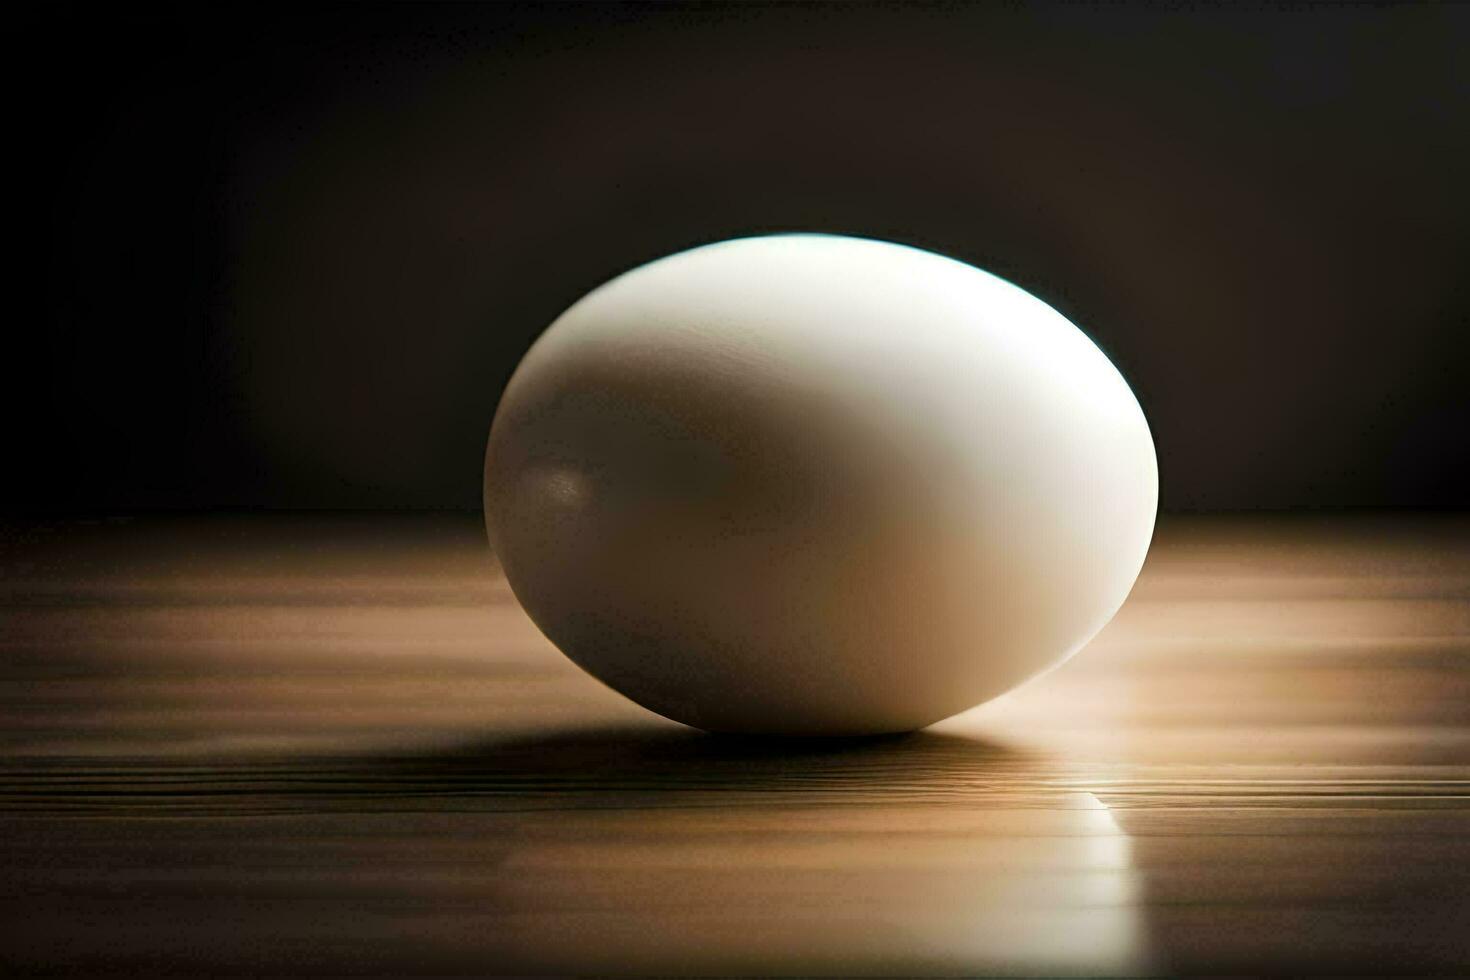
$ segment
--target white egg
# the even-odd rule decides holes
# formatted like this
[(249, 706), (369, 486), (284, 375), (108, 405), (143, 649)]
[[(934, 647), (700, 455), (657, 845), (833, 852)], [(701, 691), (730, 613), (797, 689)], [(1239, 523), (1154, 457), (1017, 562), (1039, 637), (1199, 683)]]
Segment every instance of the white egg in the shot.
[(712, 731), (828, 735), (909, 731), (972, 707), (1065, 660), (1097, 633), (1124, 601), (1145, 559), (1157, 510), (1157, 465), (1152, 439), (1139, 404), (1118, 371), (1082, 332), (1045, 303), (998, 277), (933, 253), (891, 243), (829, 235), (781, 235), (728, 241), (669, 256), (617, 277), (570, 307), (535, 343), (515, 372), (494, 419), (486, 458), (485, 503), (489, 536), (515, 595), (546, 636), (583, 669), (638, 703), (671, 719)]

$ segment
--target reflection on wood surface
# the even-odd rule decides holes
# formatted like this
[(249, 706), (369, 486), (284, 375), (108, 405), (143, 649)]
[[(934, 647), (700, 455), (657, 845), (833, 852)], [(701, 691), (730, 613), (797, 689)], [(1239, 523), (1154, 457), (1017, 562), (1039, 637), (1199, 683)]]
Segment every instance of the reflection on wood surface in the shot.
[(1354, 973), (1470, 970), (1470, 521), (1457, 517), (1209, 519), (1165, 523), (1138, 589), (1116, 621), (1073, 662), (993, 703), (916, 735), (844, 743), (707, 737), (648, 715), (581, 674), (546, 644), (518, 611), (469, 518), (300, 517), (120, 522), (4, 530), (0, 562), (0, 913), (11, 927), (1, 961), (14, 971), (109, 973), (522, 973), (1131, 974), (1188, 970)]

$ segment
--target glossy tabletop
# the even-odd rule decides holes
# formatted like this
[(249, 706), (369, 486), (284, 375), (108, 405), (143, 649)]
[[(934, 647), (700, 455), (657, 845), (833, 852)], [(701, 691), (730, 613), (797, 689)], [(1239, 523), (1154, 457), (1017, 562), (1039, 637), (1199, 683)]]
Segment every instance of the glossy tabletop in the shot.
[(473, 517), (315, 515), (11, 525), (0, 531), (0, 921), (7, 922), (0, 966), (18, 974), (489, 974), (582, 973), (967, 975), (1470, 972), (1470, 518), (1445, 515), (1166, 519), (1134, 595), (1112, 625), (1073, 661), (990, 704), (912, 736), (843, 742), (736, 739), (704, 735), (643, 712), (577, 670), (542, 639), (516, 606)]

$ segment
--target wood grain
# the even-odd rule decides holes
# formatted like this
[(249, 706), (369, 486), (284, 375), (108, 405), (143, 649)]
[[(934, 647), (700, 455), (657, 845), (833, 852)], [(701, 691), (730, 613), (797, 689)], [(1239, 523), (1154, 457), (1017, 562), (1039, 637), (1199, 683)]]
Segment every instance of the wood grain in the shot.
[(1443, 516), (1177, 519), (1163, 526), (1138, 589), (1116, 621), (1073, 662), (980, 709), (912, 736), (851, 742), (744, 740), (706, 736), (648, 715), (581, 674), (547, 645), (518, 611), (471, 517), (319, 516), (143, 520), (6, 527), (0, 552), (0, 920), (8, 923), (0, 963), (17, 974), (440, 974), (613, 973), (885, 975), (1470, 972), (1470, 519)]

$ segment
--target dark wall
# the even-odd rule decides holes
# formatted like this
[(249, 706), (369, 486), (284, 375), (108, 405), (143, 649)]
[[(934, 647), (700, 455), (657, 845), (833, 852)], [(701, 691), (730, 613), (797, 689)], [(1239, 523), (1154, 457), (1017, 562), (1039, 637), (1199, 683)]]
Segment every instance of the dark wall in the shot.
[(736, 235), (795, 228), (857, 233), (931, 247), (1004, 275), (1054, 304), (1098, 340), (1134, 384), (1156, 434), (1166, 508), (1470, 504), (1470, 185), (1470, 8), (1448, 6), (1330, 7), (769, 7), (744, 5), (695, 7), (521, 6), (274, 9), (158, 8), (138, 15), (59, 7), (24, 20), (17, 193), (29, 261), (19, 265), (17, 293), (40, 293), (39, 309), (12, 322), (5, 410), (11, 426), (4, 508), (12, 512), (227, 506), (476, 506), (484, 437), (500, 390), (521, 353), (560, 310), (612, 274), (676, 249)]

